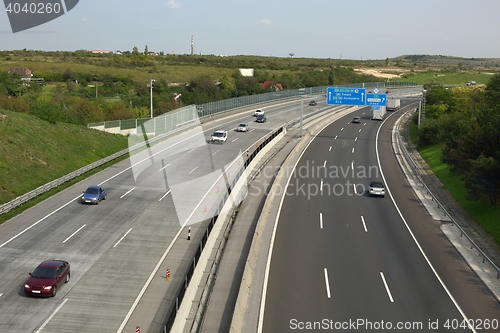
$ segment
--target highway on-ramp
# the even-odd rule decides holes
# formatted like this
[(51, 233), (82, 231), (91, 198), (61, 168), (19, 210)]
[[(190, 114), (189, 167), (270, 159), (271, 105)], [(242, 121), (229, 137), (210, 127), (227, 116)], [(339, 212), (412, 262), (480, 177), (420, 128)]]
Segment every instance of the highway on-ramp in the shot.
[[(290, 180), (282, 203), (272, 244), (272, 250), (259, 327), (264, 332), (320, 331), (324, 330), (372, 332), (378, 331), (437, 332), (498, 332), (500, 316), (499, 302), (473, 272), (439, 229), (439, 222), (432, 220), (417, 199), (397, 164), (391, 144), (391, 134), (395, 120), (404, 110), (386, 114), (390, 117), (384, 122), (370, 120), (369, 108), (362, 108), (330, 125), (320, 132), (305, 151), (290, 175)], [(366, 191), (371, 180), (383, 181), (386, 185), (386, 197), (369, 197)], [(361, 123), (351, 123), (352, 116), (361, 116)], [(472, 323), (472, 330), (466, 323)]]

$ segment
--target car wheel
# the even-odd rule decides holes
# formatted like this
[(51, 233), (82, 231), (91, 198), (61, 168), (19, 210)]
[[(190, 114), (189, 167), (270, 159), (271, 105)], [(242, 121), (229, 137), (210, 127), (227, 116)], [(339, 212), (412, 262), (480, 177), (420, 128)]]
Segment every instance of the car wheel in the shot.
[(98, 205), (99, 204), (99, 200), (96, 200), (96, 203), (94, 204)]
[(55, 286), (53, 286), (53, 290), (52, 293), (50, 297), (55, 297), (57, 293), (57, 287)]
[(65, 283), (68, 283), (70, 279), (70, 274), (69, 271), (65, 279)]

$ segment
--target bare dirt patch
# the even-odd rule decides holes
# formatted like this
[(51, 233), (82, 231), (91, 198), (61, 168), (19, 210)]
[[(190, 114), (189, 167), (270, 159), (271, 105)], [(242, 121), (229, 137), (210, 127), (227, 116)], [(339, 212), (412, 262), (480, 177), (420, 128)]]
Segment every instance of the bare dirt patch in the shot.
[[(361, 68), (357, 68), (359, 69), (355, 69), (355, 71), (360, 72), (364, 74), (371, 75), (382, 78), (387, 79), (397, 78), (401, 77), (404, 73), (406, 71), (399, 69), (391, 69), (388, 71), (392, 72), (390, 73), (389, 74), (387, 69), (375, 69), (369, 68), (371, 69)], [(400, 72), (399, 75), (395, 73)]]

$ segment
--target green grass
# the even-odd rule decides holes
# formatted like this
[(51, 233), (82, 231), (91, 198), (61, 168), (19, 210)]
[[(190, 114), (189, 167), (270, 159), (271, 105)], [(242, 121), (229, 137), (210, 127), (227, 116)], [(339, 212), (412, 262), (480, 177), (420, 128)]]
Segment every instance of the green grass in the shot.
[(475, 81), (479, 84), (486, 84), (492, 76), (492, 74), (469, 70), (467, 71), (461, 71), (432, 70), (428, 71), (422, 72), (417, 71), (404, 74), (401, 78), (392, 80), (396, 82), (400, 81), (401, 82), (410, 81), (415, 82), (420, 85), (423, 85), (428, 83), (448, 85), (460, 84), (462, 85), (469, 81)]
[(500, 244), (500, 212), (500, 208), (495, 208), (488, 203), (481, 201), (473, 201), (467, 200), (467, 191), (464, 186), (464, 182), (461, 175), (455, 172), (450, 171), (450, 167), (441, 161), (442, 151), (442, 145), (434, 145), (432, 146), (421, 147), (418, 149), (422, 157), (443, 184), (443, 187), (451, 193), (457, 201), (479, 225), (481, 225), (488, 234), (492, 236), (496, 243)]
[(125, 136), (103, 132), (80, 126), (63, 123), (58, 123), (54, 125), (35, 117), (20, 113), (0, 110), (0, 204), (5, 203), (38, 187), (78, 169), (128, 147), (128, 140)]
[(411, 141), (413, 144), (417, 144), (418, 142), (418, 125), (417, 125), (412, 121), (410, 121), (409, 128), (409, 132)]

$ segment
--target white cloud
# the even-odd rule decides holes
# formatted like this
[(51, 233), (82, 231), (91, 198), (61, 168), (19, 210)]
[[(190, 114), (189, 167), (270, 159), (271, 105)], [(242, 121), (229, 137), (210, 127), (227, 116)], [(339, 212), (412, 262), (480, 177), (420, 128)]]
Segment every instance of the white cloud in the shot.
[(169, 0), (166, 6), (171, 9), (176, 9), (182, 6), (182, 3), (178, 2), (175, 0)]
[(86, 18), (81, 18), (80, 21), (82, 22), (86, 22), (89, 20)]
[(270, 25), (272, 24), (271, 20), (267, 19), (263, 19), (257, 23), (260, 23), (258, 24), (266, 25)]

